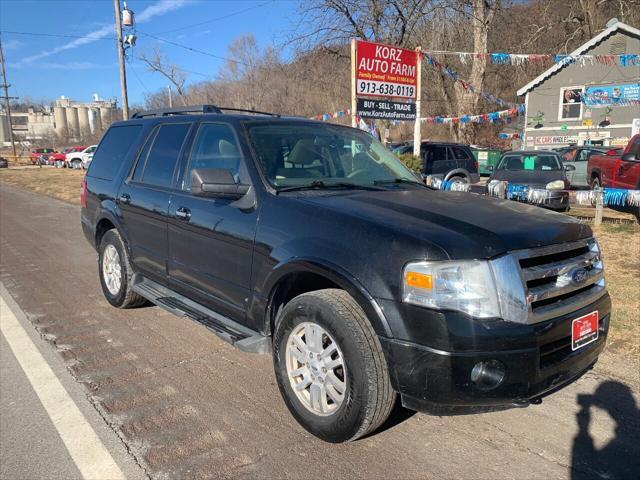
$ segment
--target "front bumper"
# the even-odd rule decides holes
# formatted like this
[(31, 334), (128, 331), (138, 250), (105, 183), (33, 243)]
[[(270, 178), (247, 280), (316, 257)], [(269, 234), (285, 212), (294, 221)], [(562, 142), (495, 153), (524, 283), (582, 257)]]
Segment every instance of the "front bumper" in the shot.
[[(405, 340), (380, 338), (388, 360), (394, 386), (401, 395), (403, 405), (410, 409), (437, 414), (469, 413), (538, 403), (541, 398), (565, 386), (593, 367), (605, 345), (609, 324), (611, 303), (607, 293), (597, 301), (568, 315), (532, 325), (518, 325), (500, 321), (493, 337), (485, 332), (476, 338), (473, 328), (467, 330), (469, 337), (465, 340), (460, 337), (461, 329), (455, 326), (460, 320), (456, 315), (453, 322), (455, 331), (451, 335), (459, 348), (447, 350)], [(571, 350), (571, 326), (572, 320), (595, 310), (599, 312), (599, 335), (596, 341), (575, 351)], [(482, 389), (471, 380), (472, 369), (479, 362), (494, 360), (501, 362), (505, 370), (504, 380), (497, 386), (488, 390)], [(507, 333), (513, 327), (513, 333)]]

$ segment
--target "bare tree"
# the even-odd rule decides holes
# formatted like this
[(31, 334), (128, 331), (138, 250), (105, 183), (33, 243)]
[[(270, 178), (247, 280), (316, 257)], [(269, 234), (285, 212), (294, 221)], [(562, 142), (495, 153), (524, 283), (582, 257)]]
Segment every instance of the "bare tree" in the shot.
[(151, 55), (142, 54), (141, 59), (147, 66), (148, 70), (159, 73), (171, 82), (179, 96), (183, 105), (186, 105), (185, 100), (185, 85), (187, 78), (185, 71), (176, 65), (170, 63), (162, 54), (159, 48), (155, 47)]

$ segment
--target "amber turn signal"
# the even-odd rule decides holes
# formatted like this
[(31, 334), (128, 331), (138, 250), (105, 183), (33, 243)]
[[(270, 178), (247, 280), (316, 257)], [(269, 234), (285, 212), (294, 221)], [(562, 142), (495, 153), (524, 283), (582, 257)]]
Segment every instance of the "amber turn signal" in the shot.
[(433, 284), (432, 275), (408, 271), (405, 275), (405, 284), (408, 286), (423, 289), (433, 289)]

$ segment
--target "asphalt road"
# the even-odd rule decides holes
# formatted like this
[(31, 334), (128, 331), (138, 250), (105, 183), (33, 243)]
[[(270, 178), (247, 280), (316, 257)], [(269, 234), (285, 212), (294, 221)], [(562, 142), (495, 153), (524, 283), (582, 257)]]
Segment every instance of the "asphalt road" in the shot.
[(101, 295), (97, 273), (96, 254), (81, 235), (78, 207), (3, 185), (0, 194), (0, 279), (42, 337), (59, 352), (72, 376), (84, 386), (91, 402), (151, 478), (466, 478), (470, 479), (589, 478), (636, 478), (640, 467), (640, 412), (640, 382), (636, 371), (623, 375), (624, 380), (604, 374), (600, 366), (564, 390), (548, 398), (540, 406), (472, 416), (434, 417), (397, 410), (381, 432), (351, 444), (333, 445), (316, 440), (294, 422), (280, 398), (269, 357), (242, 353), (221, 341), (203, 327), (153, 307), (122, 311), (110, 307)]

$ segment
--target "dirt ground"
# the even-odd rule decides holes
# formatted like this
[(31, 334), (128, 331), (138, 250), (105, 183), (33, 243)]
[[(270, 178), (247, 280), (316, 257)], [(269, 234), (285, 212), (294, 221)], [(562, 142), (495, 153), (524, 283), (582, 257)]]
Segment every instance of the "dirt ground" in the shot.
[[(631, 215), (605, 209), (604, 217), (616, 221), (627, 220), (631, 223), (604, 224), (594, 230), (602, 248), (610, 294), (613, 302), (613, 315), (608, 351), (640, 358), (640, 292), (638, 286), (640, 279), (640, 228)], [(27, 189), (77, 205), (80, 203), (80, 185), (84, 174), (83, 170), (58, 169), (51, 167), (20, 167), (0, 170), (0, 184), (5, 183)], [(582, 213), (578, 216), (582, 218), (586, 215)], [(571, 209), (581, 211), (586, 209)]]
[(67, 168), (59, 169), (53, 167), (47, 166), (41, 168), (29, 166), (27, 167), (17, 167), (0, 170), (0, 184), (5, 183), (19, 187), (29, 189), (41, 194), (56, 198), (76, 205), (80, 205), (80, 192), (81, 182), (84, 176), (85, 170), (65, 169)]

